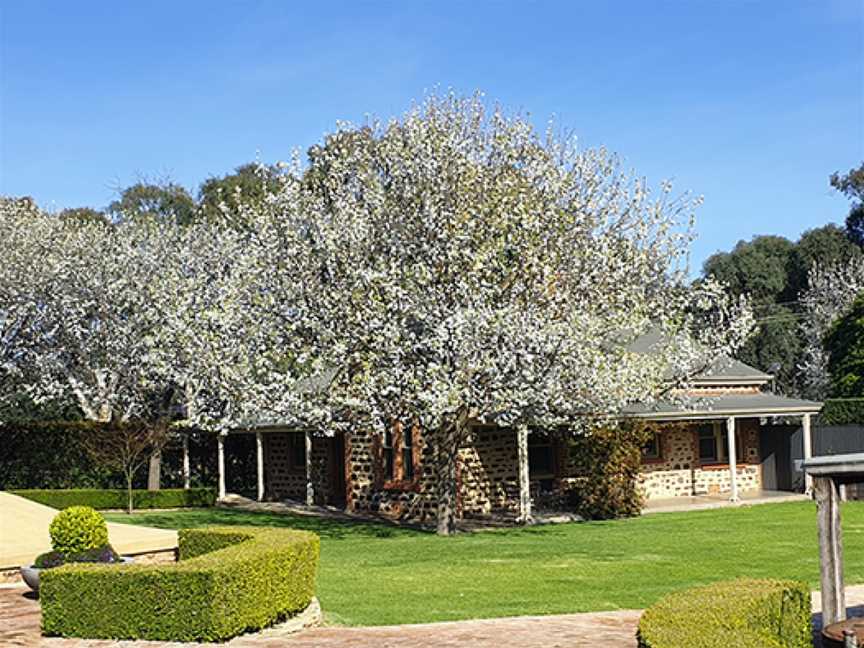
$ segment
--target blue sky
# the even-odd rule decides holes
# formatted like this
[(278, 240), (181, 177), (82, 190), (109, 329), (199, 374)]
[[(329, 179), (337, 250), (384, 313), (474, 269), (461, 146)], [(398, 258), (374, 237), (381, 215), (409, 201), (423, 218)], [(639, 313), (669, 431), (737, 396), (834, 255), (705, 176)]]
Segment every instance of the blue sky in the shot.
[(859, 165), (864, 156), (864, 4), (859, 0), (746, 2), (696, 0), (672, 2), (411, 2), (37, 2), (0, 0), (0, 193), (33, 196), (46, 208), (107, 205), (121, 187), (144, 177), (168, 177), (193, 189), (209, 175), (220, 175), (249, 160), (276, 161), (319, 140), (340, 119), (361, 121), (366, 113), (387, 117), (400, 114), (431, 87), (468, 93), (477, 89), (510, 108), (528, 110), (541, 126), (553, 115), (587, 146), (607, 145), (653, 183), (672, 177), (676, 187), (705, 195), (692, 257), (696, 269), (708, 254), (763, 232), (797, 237), (803, 230), (845, 217), (846, 201), (829, 190), (827, 175)]

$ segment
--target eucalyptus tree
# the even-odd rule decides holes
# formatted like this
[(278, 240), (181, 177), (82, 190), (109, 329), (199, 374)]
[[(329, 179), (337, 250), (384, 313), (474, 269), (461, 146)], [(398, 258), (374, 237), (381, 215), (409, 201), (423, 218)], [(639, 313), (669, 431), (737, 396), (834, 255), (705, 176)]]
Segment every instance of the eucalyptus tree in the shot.
[[(439, 533), (449, 533), (454, 527), (457, 454), (475, 420), (514, 426), (569, 426), (578, 432), (591, 421), (613, 416), (633, 402), (651, 403), (741, 343), (753, 323), (745, 303), (727, 297), (721, 285), (710, 280), (688, 288), (686, 257), (692, 234), (692, 214), (699, 201), (688, 195), (674, 197), (667, 183), (654, 195), (644, 180), (623, 171), (617, 158), (603, 150), (579, 150), (573, 140), (538, 135), (525, 117), (486, 111), (480, 98), (432, 97), (397, 120), (354, 127), (345, 124), (310, 151), (307, 168), (282, 180), (282, 188), (244, 217), (273, 263), (270, 276), (279, 276), (291, 307), (281, 314), (290, 328), (296, 362), (306, 372), (328, 376), (329, 389), (303, 404), (312, 414), (326, 412), (332, 426), (342, 412), (378, 433), (396, 420), (421, 426), (435, 458)], [(650, 329), (663, 332), (653, 354), (629, 352), (628, 342)]]

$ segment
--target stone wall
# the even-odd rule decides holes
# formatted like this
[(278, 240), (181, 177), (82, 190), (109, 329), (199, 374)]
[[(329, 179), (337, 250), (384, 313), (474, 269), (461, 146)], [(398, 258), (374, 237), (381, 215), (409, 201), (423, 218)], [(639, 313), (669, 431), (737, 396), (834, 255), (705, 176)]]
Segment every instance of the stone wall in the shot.
[[(640, 483), (647, 498), (652, 499), (723, 493), (730, 490), (730, 473), (727, 465), (701, 466), (698, 456), (698, 440), (694, 426), (673, 426), (660, 432), (661, 460), (648, 460), (643, 465)], [(739, 491), (755, 490), (761, 487), (761, 474), (759, 462), (759, 423), (757, 419), (739, 419), (738, 426), (742, 447), (737, 448), (739, 458), (736, 472)]]
[(357, 431), (346, 435), (346, 454), (349, 464), (346, 508), (351, 511), (376, 513), (392, 519), (407, 520), (424, 523), (435, 519), (437, 513), (432, 451), (419, 434), (415, 442), (417, 460), (414, 467), (415, 477), (411, 482), (387, 485), (384, 480), (379, 436), (365, 431)]
[[(290, 499), (302, 502), (306, 502), (305, 432), (301, 431), (264, 432), (265, 499), (274, 500)], [(314, 500), (314, 504), (327, 504), (332, 496), (330, 478), (330, 446), (333, 442), (333, 438), (316, 435), (312, 437), (311, 469)], [(295, 457), (294, 452), (300, 452), (297, 447), (302, 448), (303, 464), (296, 460), (301, 457)]]
[(460, 506), (464, 516), (472, 517), (506, 513), (518, 513), (519, 496), (517, 446), (515, 433), (512, 429), (493, 428), (475, 428), (470, 443), (460, 451), (459, 457), (460, 493)]
[(300, 501), (305, 501), (306, 491), (306, 482), (305, 465), (296, 465), (292, 458), (295, 444), (305, 444), (303, 432), (267, 432), (263, 434), (265, 477), (265, 498), (271, 500), (290, 499)]

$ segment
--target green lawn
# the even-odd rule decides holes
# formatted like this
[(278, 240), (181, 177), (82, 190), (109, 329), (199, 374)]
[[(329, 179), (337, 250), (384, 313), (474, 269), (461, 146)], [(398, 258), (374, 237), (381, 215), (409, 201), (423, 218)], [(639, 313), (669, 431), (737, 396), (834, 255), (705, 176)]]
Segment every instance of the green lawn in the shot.
[[(376, 524), (345, 523), (292, 516), (250, 513), (217, 509), (138, 513), (130, 517), (119, 512), (105, 516), (110, 520), (167, 528), (245, 524), (295, 527), (316, 531), (322, 538), (318, 593), (329, 622), (353, 625), (375, 625), (517, 615), (563, 613), (645, 607), (670, 590), (740, 576), (806, 579), (815, 587), (819, 576), (815, 506), (808, 501), (741, 508), (652, 515), (634, 519), (548, 526), (467, 534), (444, 539), (428, 533)], [(864, 583), (864, 503), (850, 502), (843, 507), (846, 572), (847, 583)]]

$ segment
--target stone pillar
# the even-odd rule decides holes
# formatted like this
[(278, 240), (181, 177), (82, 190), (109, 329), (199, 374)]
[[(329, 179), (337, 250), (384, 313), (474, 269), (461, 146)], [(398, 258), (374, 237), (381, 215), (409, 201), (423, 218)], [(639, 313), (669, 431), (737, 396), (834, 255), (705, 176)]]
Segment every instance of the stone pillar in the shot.
[(838, 485), (832, 477), (817, 476), (813, 480), (813, 487), (816, 500), (820, 559), (820, 576), (823, 622), (824, 627), (842, 620), (846, 615), (843, 573), (842, 540), (840, 514), (840, 502)]
[(256, 432), (256, 463), (257, 485), (257, 501), (263, 501), (265, 493), (264, 468), (263, 434), (260, 430)]
[(190, 459), (189, 454), (189, 437), (188, 433), (183, 433), (182, 438), (182, 466), (184, 489), (190, 489), (191, 483)]
[(523, 424), (519, 424), (516, 431), (517, 439), (518, 472), (519, 482), (519, 512), (518, 521), (524, 524), (528, 524), (532, 522), (532, 517), (530, 491), (529, 456), (528, 445), (528, 426)]
[(312, 506), (314, 503), (314, 488), (312, 478), (312, 433), (309, 431), (305, 431), (305, 464), (306, 486), (306, 502), (307, 506)]
[[(802, 429), (803, 451), (803, 458), (805, 462), (812, 457), (811, 413), (802, 415)], [(804, 482), (805, 490), (805, 494), (812, 495), (813, 491), (813, 481), (811, 476), (805, 471)]]
[(730, 476), (730, 502), (739, 502), (737, 483), (737, 465), (735, 417), (729, 416), (726, 421), (727, 432), (728, 456)]
[(217, 455), (218, 477), (218, 499), (221, 500), (225, 498), (226, 494), (225, 466), (224, 445), (224, 439), (225, 435), (221, 433), (217, 433)]

